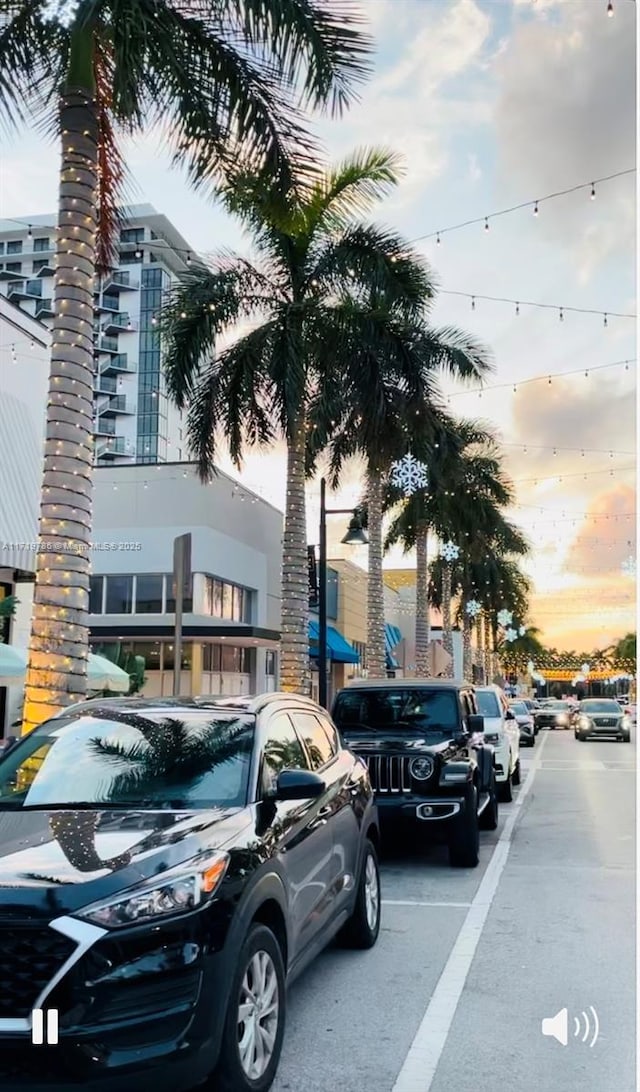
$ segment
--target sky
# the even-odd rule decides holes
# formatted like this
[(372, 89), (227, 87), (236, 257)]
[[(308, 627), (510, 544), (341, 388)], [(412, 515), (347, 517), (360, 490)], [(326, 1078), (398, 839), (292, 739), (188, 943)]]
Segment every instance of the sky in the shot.
[[(362, 0), (377, 45), (374, 72), (361, 91), (360, 100), (341, 120), (314, 119), (329, 160), (339, 160), (358, 147), (375, 145), (396, 150), (403, 158), (404, 176), (397, 190), (373, 214), (414, 241), (431, 265), (440, 290), (430, 316), (434, 326), (457, 326), (482, 339), (492, 350), (496, 370), (481, 393), (445, 383), (452, 411), (492, 423), (504, 443), (505, 467), (517, 486), (517, 505), (510, 514), (529, 537), (533, 549), (525, 566), (535, 585), (529, 622), (541, 628), (546, 643), (585, 650), (606, 645), (635, 627), (635, 579), (622, 571), (622, 564), (636, 549), (635, 436), (635, 363), (635, 343), (635, 320), (611, 316), (636, 312), (636, 177), (629, 175), (591, 186), (592, 181), (635, 167), (635, 99), (636, 5), (630, 0), (614, 0), (615, 16), (607, 19), (605, 0)], [(189, 189), (154, 135), (126, 146), (127, 161), (135, 183), (134, 201), (151, 201), (201, 253), (229, 247), (246, 253), (248, 243), (230, 217)], [(25, 218), (56, 207), (57, 154), (32, 132), (5, 143), (0, 180), (1, 215)], [(282, 448), (247, 456), (240, 478), (271, 502), (283, 506), (285, 465)], [(353, 465), (332, 505), (354, 504), (361, 495), (360, 469)], [(317, 538), (318, 483), (308, 489), (309, 542)], [(415, 560), (396, 551), (385, 561), (389, 567), (411, 567)], [(345, 531), (339, 518), (330, 521), (330, 541), (336, 545)], [(546, 195), (586, 184), (587, 188), (546, 202)], [(491, 214), (524, 202), (527, 208), (494, 219)], [(489, 221), (454, 230), (448, 227), (487, 216)], [(353, 551), (352, 560), (366, 565), (366, 552)], [(501, 297), (521, 304), (490, 302), (480, 296)], [(546, 309), (527, 306), (525, 301), (550, 304)], [(599, 314), (574, 313), (569, 308), (593, 310)]]

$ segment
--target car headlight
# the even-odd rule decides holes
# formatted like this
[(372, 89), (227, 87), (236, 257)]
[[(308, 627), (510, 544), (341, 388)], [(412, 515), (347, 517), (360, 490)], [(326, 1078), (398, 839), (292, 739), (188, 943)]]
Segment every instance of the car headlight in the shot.
[(429, 779), (433, 773), (434, 767), (434, 763), (432, 758), (428, 756), (422, 756), (413, 759), (410, 764), (410, 771), (412, 776), (417, 780), (425, 781)]
[(578, 723), (579, 727), (584, 729), (590, 727), (590, 722), (589, 718), (582, 714), (579, 718)]
[(207, 857), (205, 861), (189, 862), (154, 879), (120, 893), (116, 897), (98, 901), (78, 912), (76, 916), (108, 929), (124, 927), (155, 919), (164, 915), (173, 915), (191, 910), (213, 895), (225, 875), (229, 861), (229, 854), (220, 853)]
[(631, 728), (632, 724), (632, 720), (629, 715), (625, 714), (621, 719), (620, 723), (622, 728), (626, 730)]

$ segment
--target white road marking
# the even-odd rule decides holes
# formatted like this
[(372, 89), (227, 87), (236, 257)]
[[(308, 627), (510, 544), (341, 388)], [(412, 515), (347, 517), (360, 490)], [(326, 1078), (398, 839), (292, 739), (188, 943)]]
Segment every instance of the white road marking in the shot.
[(473, 959), (508, 857), (514, 826), (540, 766), (543, 750), (548, 737), (544, 736), (523, 785), (516, 798), (474, 899), (393, 1088), (393, 1092), (429, 1092), (472, 964)]
[(388, 900), (382, 899), (382, 905), (395, 906), (406, 906), (425, 907), (429, 908), (433, 907), (438, 908), (442, 907), (465, 908), (469, 908), (472, 904), (469, 902), (450, 902), (444, 901), (440, 902), (409, 900)]

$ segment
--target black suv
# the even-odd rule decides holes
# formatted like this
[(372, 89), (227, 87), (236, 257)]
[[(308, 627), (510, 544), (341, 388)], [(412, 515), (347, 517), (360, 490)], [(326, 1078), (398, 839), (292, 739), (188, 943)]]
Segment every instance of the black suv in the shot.
[(273, 1082), (282, 1045), (287, 985), (336, 934), (351, 947), (370, 948), (378, 937), (381, 905), (376, 847), (380, 841), (373, 794), (365, 765), (341, 745), (331, 718), (314, 703), (296, 695), (270, 694), (255, 698), (166, 700), (102, 699), (77, 705), (38, 727), (0, 758), (0, 1088), (5, 1092), (129, 1092), (137, 1087), (173, 1092), (199, 1087), (218, 1092), (266, 1092)]
[(377, 801), (383, 830), (406, 821), (417, 823), (432, 837), (448, 842), (451, 865), (474, 868), (479, 862), (479, 828), (495, 830), (498, 822), (498, 806), (495, 780), (493, 748), (482, 743), (483, 719), (478, 713), (473, 686), (444, 680), (387, 680), (383, 681), (359, 681), (338, 692), (333, 705), (333, 717), (345, 745), (366, 760)]

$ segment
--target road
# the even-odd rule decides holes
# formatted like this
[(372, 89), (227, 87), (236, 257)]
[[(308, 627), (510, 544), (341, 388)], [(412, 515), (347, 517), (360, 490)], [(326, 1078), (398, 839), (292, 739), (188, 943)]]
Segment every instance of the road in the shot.
[[(453, 1092), (495, 1092), (496, 1086), (512, 1092), (626, 1092), (635, 1091), (635, 746), (601, 741), (578, 743), (571, 732), (542, 732), (534, 749), (522, 751), (523, 783), (512, 805), (502, 805), (498, 831), (482, 835), (481, 864), (476, 870), (450, 870), (444, 850), (382, 857), (383, 915), (381, 936), (374, 951), (359, 954), (330, 948), (291, 989), (284, 1051), (273, 1092)], [(568, 1045), (542, 1035), (541, 1020), (567, 1008)], [(592, 1048), (594, 1021), (590, 1006), (597, 1012), (600, 1033)], [(590, 1031), (585, 1043), (583, 1011), (589, 1015)]]

